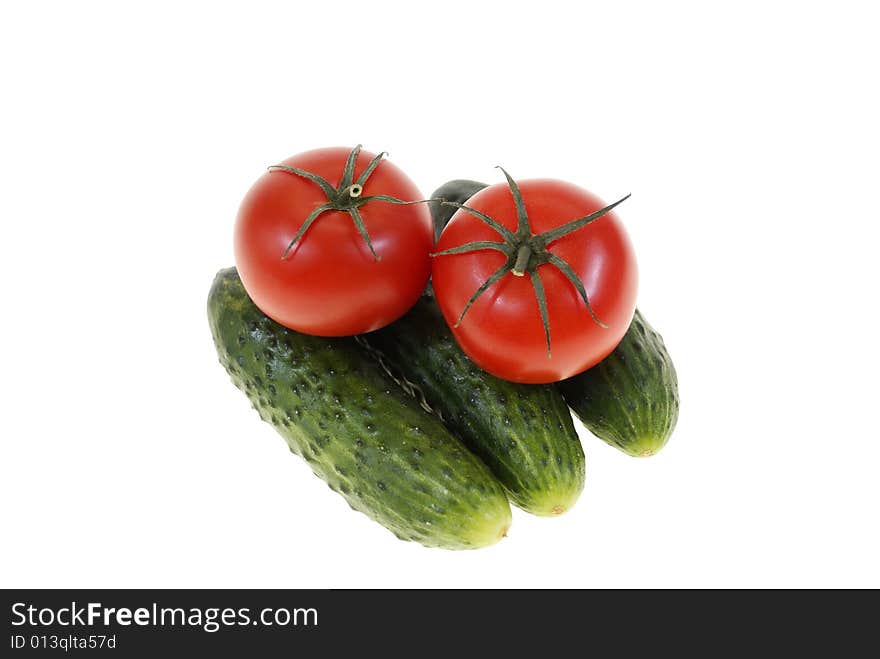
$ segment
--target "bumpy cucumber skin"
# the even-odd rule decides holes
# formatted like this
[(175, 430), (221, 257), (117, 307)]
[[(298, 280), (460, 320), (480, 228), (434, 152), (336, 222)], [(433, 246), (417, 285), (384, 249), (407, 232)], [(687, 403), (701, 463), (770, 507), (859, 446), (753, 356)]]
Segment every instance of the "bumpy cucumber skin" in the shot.
[(378, 351), (390, 369), (418, 387), (431, 408), (440, 413), (446, 426), (486, 463), (505, 488), (512, 502), (528, 512), (540, 515), (558, 515), (573, 506), (584, 486), (585, 473), (584, 454), (567, 405), (559, 392), (550, 385), (526, 385), (509, 382), (495, 377), (476, 366), (458, 346), (432, 296), (427, 292), (404, 317), (387, 327), (361, 338)]
[(504, 536), (511, 520), (510, 508), (502, 487), (485, 466), (460, 443), (436, 418), (426, 412), (409, 396), (351, 339), (333, 339), (304, 335), (285, 328), (263, 315), (247, 296), (235, 269), (218, 272), (208, 298), (208, 316), (218, 355), (234, 383), (247, 395), (263, 420), (272, 424), (294, 452), (305, 459), (316, 475), (347, 500), (350, 506), (382, 524), (402, 540), (412, 540), (433, 548), (468, 549), (491, 545)]
[(679, 407), (678, 381), (675, 369), (662, 338), (636, 309), (632, 323), (618, 347), (600, 363), (581, 374), (557, 384), (565, 399), (578, 417), (591, 432), (609, 444), (632, 456), (645, 457), (653, 455), (666, 445), (678, 419)]

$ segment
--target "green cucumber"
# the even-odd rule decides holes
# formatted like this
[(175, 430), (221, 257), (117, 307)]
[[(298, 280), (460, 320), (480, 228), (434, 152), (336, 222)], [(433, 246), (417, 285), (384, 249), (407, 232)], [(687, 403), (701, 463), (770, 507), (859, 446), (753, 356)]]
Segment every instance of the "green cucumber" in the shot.
[(502, 487), (482, 462), (465, 448), (438, 420), (401, 389), (353, 339), (308, 336), (285, 328), (266, 317), (248, 297), (235, 269), (218, 272), (208, 298), (208, 316), (219, 358), (236, 385), (246, 394), (259, 414), (281, 434), (293, 452), (304, 458), (319, 477), (346, 499), (350, 506), (384, 525), (401, 539), (416, 541), (427, 546), (455, 549), (475, 548), (493, 544), (505, 534), (511, 520), (510, 508)]
[(376, 354), (385, 367), (441, 417), (446, 426), (486, 463), (505, 488), (512, 502), (526, 511), (540, 515), (559, 515), (573, 506), (584, 486), (584, 454), (566, 403), (552, 385), (522, 385), (499, 379), (476, 366), (458, 346), (430, 292), (426, 293), (404, 317), (387, 327), (360, 337)]
[(632, 456), (645, 457), (653, 455), (666, 444), (677, 422), (679, 407), (678, 383), (675, 369), (662, 338), (636, 309), (632, 323), (621, 342), (613, 352), (598, 364), (581, 374), (556, 384), (576, 415), (591, 432), (609, 444)]

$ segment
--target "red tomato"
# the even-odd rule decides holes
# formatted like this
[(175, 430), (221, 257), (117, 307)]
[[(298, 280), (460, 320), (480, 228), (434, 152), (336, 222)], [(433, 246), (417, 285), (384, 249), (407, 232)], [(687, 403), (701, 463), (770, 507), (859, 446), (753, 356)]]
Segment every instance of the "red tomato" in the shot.
[[(632, 246), (619, 219), (600, 199), (584, 189), (561, 181), (544, 179), (515, 182), (510, 178), (508, 184), (498, 184), (485, 188), (468, 200), (466, 207), (495, 220), (508, 235), (461, 207), (440, 235), (432, 265), (432, 280), (437, 301), (460, 346), (477, 365), (499, 377), (521, 383), (549, 383), (576, 375), (600, 361), (616, 347), (629, 326), (636, 305), (637, 269)], [(515, 196), (520, 191), (525, 220), (519, 220)], [(576, 219), (594, 215), (589, 221), (558, 229)], [(491, 278), (498, 278), (475, 299), (476, 291)], [(588, 306), (572, 277), (582, 283)], [(538, 300), (545, 297), (545, 319)], [(566, 235), (541, 234), (555, 229)], [(464, 251), (442, 254), (457, 247)], [(570, 265), (569, 276), (562, 271)]]
[[(243, 283), (254, 303), (267, 315), (281, 324), (300, 332), (324, 336), (352, 335), (376, 330), (396, 320), (415, 303), (429, 278), (433, 231), (429, 212), (425, 204), (399, 204), (422, 199), (416, 185), (395, 165), (358, 148), (321, 148), (290, 157), (260, 177), (244, 198), (236, 220), (234, 242), (236, 264)], [(306, 177), (305, 172), (323, 178), (323, 182)], [(298, 235), (307, 219), (311, 221), (304, 233)], [(362, 220), (362, 231), (355, 220)]]

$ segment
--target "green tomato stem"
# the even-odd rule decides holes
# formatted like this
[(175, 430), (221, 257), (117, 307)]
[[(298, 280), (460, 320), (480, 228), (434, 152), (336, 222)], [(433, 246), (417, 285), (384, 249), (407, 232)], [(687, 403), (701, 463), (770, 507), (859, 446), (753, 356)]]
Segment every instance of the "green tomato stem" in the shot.
[(516, 260), (511, 272), (515, 276), (521, 277), (524, 275), (529, 263), (532, 253), (530, 247), (526, 244), (522, 244), (518, 250)]

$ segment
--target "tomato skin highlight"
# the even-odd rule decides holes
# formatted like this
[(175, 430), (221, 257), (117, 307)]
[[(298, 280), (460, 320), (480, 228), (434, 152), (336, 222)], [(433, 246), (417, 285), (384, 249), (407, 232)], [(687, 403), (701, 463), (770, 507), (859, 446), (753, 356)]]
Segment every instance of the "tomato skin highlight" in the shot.
[[(242, 201), (235, 224), (234, 247), (236, 265), (245, 288), (256, 305), (273, 320), (296, 331), (321, 336), (347, 336), (376, 330), (398, 319), (416, 302), (430, 275), (430, 252), (433, 242), (433, 228), (426, 204), (398, 205), (375, 199), (358, 208), (380, 261), (375, 259), (348, 212), (331, 210), (322, 213), (282, 260), (282, 255), (311, 211), (328, 201), (322, 189), (312, 181), (281, 170), (267, 171), (255, 182)], [(410, 202), (423, 198), (415, 184), (394, 164), (383, 159), (364, 184), (362, 196), (383, 194)], [(283, 165), (302, 169), (325, 178), (334, 187), (338, 186), (350, 148), (336, 147), (306, 151), (282, 161)], [(376, 155), (362, 150), (355, 163), (355, 179)]]
[[(625, 333), (634, 314), (638, 279), (634, 252), (626, 231), (613, 210), (597, 220), (549, 244), (548, 250), (567, 261), (584, 285), (593, 310), (606, 327), (596, 324), (575, 287), (550, 263), (536, 267), (543, 282), (546, 294), (551, 340), (551, 356), (548, 360), (546, 339), (535, 293), (528, 275), (521, 277), (509, 273), (485, 291), (472, 305), (458, 326), (454, 327), (471, 294), (507, 259), (502, 253), (489, 250), (433, 257), (432, 282), (440, 308), (462, 349), (478, 366), (499, 377), (519, 383), (549, 383), (571, 377), (598, 363), (616, 347)], [(552, 179), (536, 179), (517, 182), (526, 206), (533, 235), (541, 233), (602, 209), (606, 204), (592, 193), (572, 184)], [(474, 241), (501, 241), (499, 234), (468, 212), (458, 209), (442, 233), (435, 248), (435, 253)], [(509, 186), (501, 182), (479, 191), (465, 203), (468, 207), (481, 211), (514, 232), (517, 227), (516, 210)]]

